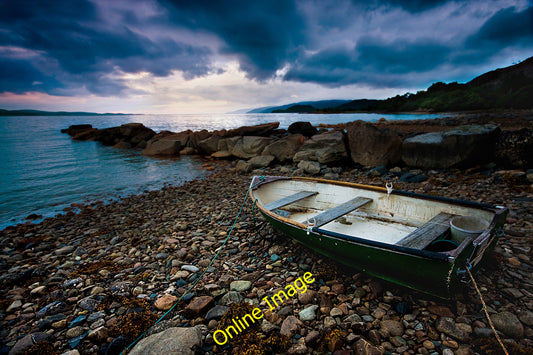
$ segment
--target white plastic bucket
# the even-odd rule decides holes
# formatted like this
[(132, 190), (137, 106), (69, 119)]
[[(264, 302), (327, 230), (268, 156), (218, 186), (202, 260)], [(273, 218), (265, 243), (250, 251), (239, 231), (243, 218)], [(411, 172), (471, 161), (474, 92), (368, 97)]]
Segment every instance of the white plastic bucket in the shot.
[(450, 223), (451, 229), (451, 240), (456, 242), (459, 244), (468, 237), (472, 237), (475, 238), (488, 228), (489, 222), (483, 219), (475, 217), (469, 216), (457, 216), (452, 219)]

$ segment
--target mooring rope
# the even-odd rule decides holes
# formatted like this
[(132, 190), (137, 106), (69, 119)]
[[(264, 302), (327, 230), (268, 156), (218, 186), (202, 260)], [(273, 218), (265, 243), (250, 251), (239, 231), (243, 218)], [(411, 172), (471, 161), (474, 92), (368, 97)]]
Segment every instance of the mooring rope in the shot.
[(488, 312), (486, 304), (483, 298), (480, 290), (471, 272), (469, 267), (467, 267), (466, 270), (470, 277), (481, 301), (483, 306), (483, 309), (496, 338), (503, 350), (505, 354), (505, 355), (509, 355), (509, 354), (506, 348), (498, 334), (496, 330)]
[[(250, 190), (251, 190), (260, 184), (265, 180), (265, 176), (261, 176), (256, 184), (249, 187), (245, 195), (245, 197), (238, 213), (229, 231), (227, 236), (215, 255), (211, 260), (209, 264), (200, 275), (193, 283), (185, 293), (178, 299), (174, 305), (155, 322), (152, 327), (156, 325), (161, 321), (177, 306), (184, 296), (190, 293), (203, 277), (207, 271), (213, 263), (217, 258), (224, 247), (226, 243), (229, 239), (238, 221), (246, 203)], [(138, 342), (140, 340), (141, 340), (151, 327), (146, 330), (140, 335), (127, 347), (119, 354), (122, 355)]]

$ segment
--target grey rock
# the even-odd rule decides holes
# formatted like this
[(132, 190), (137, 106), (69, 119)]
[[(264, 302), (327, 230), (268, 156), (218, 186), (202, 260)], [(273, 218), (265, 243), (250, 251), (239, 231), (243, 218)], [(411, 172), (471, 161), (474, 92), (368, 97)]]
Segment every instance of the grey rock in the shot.
[(306, 161), (304, 160), (299, 162), (298, 167), (300, 169), (309, 174), (314, 175), (320, 173), (320, 165), (318, 162), (310, 161)]
[(524, 331), (523, 325), (515, 314), (507, 311), (503, 311), (492, 316), (492, 320), (496, 329), (502, 332), (508, 336), (515, 338), (522, 338)]
[(294, 134), (287, 137), (282, 138), (273, 142), (267, 146), (265, 148), (262, 153), (264, 155), (270, 155), (275, 157), (275, 159), (283, 163), (291, 160), (298, 151), (302, 145), (304, 141), (303, 135), (299, 134)]
[(341, 131), (332, 131), (313, 136), (312, 138), (308, 140), (302, 145), (301, 150), (294, 155), (293, 160), (296, 162), (307, 160), (317, 161), (320, 163), (331, 163), (341, 161), (348, 157), (344, 135)]
[(248, 162), (243, 160), (239, 160), (236, 165), (235, 168), (235, 169), (238, 173), (245, 174), (250, 172), (251, 170), (252, 172), (252, 165)]
[(216, 306), (210, 309), (207, 313), (205, 317), (206, 320), (208, 320), (220, 318), (225, 314), (228, 308), (228, 307), (221, 305), (216, 305)]
[(316, 310), (320, 307), (317, 305), (312, 305), (308, 307), (299, 312), (299, 316), (300, 320), (304, 321), (308, 321), (313, 320), (316, 318)]
[(243, 298), (240, 294), (240, 293), (235, 291), (231, 291), (223, 295), (219, 302), (222, 305), (228, 305), (232, 303), (237, 303), (241, 302)]
[(261, 155), (266, 146), (268, 146), (273, 140), (272, 138), (253, 136), (244, 136), (239, 139), (231, 151), (234, 156), (238, 158), (245, 159), (249, 159), (253, 157)]
[(188, 139), (188, 136), (182, 133), (169, 134), (162, 132), (155, 136), (147, 142), (146, 147), (142, 152), (143, 155), (152, 156), (171, 156), (178, 155), (180, 150), (185, 146)]
[(129, 354), (134, 355), (157, 355), (161, 354), (176, 355), (194, 355), (197, 349), (199, 349), (202, 343), (202, 333), (199, 327), (185, 328), (174, 327), (166, 330), (143, 339), (133, 348)]
[(252, 169), (268, 167), (275, 159), (276, 158), (272, 155), (261, 155), (252, 158), (247, 162), (251, 165)]
[(495, 139), (499, 132), (499, 127), (492, 125), (470, 125), (466, 126), (462, 126), (443, 132), (426, 133), (405, 139), (402, 146), (402, 159), (407, 165), (426, 168), (447, 168), (455, 166), (462, 166), (470, 164), (478, 164), (492, 160), (494, 155)]
[(185, 270), (191, 272), (191, 273), (195, 273), (199, 271), (199, 268), (193, 265), (184, 265), (180, 268), (183, 270)]
[(251, 281), (245, 280), (239, 280), (231, 282), (230, 286), (230, 290), (233, 291), (242, 292), (248, 290), (251, 286)]

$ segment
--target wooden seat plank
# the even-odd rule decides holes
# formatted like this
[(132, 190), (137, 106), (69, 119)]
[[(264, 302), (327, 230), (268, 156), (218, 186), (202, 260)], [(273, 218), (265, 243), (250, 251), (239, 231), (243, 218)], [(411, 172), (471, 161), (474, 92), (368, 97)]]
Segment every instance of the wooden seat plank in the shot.
[(301, 191), (294, 194), (280, 199), (270, 203), (266, 205), (265, 206), (266, 209), (271, 211), (282, 207), (303, 199), (314, 195), (318, 194), (318, 192), (306, 191)]
[(331, 209), (325, 211), (314, 217), (315, 221), (315, 228), (320, 227), (348, 213), (369, 203), (373, 200), (372, 199), (358, 196), (358, 197), (346, 202)]
[(424, 224), (419, 227), (396, 243), (396, 245), (421, 250), (425, 248), (435, 240), (447, 232), (450, 227), (449, 221), (456, 215), (443, 212), (441, 212)]

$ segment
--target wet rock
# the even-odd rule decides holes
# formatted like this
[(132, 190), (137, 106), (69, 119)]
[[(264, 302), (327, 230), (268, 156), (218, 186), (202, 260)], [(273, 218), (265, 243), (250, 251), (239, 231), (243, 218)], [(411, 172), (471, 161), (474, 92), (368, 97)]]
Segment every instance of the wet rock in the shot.
[(92, 296), (89, 296), (79, 301), (78, 306), (79, 307), (84, 310), (91, 312), (95, 311), (98, 306), (99, 306), (100, 302)]
[(66, 303), (65, 303), (61, 301), (55, 301), (47, 305), (37, 312), (37, 317), (40, 318), (51, 315), (59, 313), (65, 310), (67, 307)]
[(166, 330), (143, 339), (138, 343), (134, 347), (129, 354), (134, 355), (157, 355), (161, 354), (178, 355), (194, 355), (200, 347), (202, 343), (202, 333), (199, 327), (187, 328), (182, 328), (174, 327)]
[(228, 308), (228, 307), (220, 305), (216, 305), (216, 306), (210, 309), (205, 316), (206, 320), (217, 319), (223, 317), (226, 312)]
[(170, 309), (178, 299), (178, 297), (168, 294), (164, 294), (155, 301), (154, 306), (156, 309), (166, 311)]
[(507, 311), (505, 311), (492, 315), (492, 320), (496, 329), (502, 332), (508, 336), (515, 338), (522, 338), (524, 331), (523, 325), (515, 314)]
[(206, 312), (208, 308), (212, 305), (214, 301), (213, 297), (209, 296), (198, 296), (200, 297), (195, 297), (189, 304), (186, 308), (186, 311), (196, 315), (199, 315)]

